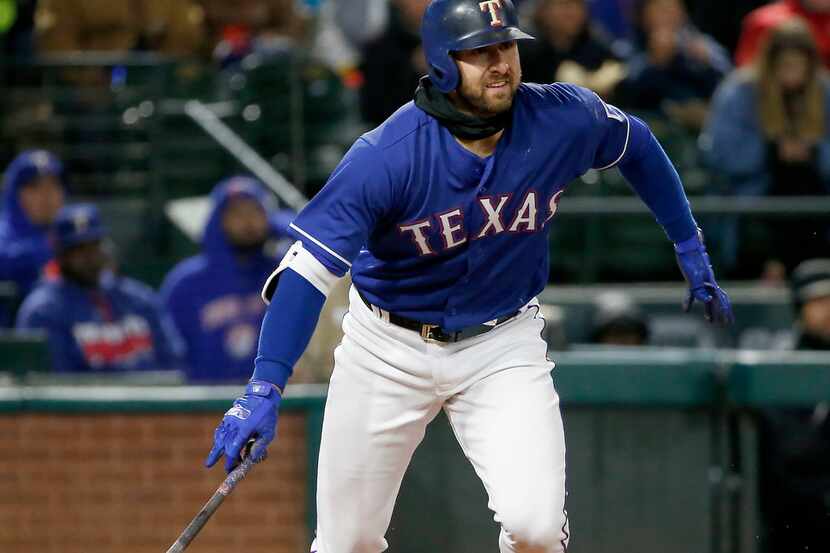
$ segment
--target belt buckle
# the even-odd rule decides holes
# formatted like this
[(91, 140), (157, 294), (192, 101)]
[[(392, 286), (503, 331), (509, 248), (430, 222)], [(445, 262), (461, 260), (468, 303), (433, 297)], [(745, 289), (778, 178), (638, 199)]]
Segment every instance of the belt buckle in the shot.
[(433, 330), (440, 328), (438, 325), (428, 324), (422, 324), (420, 334), (423, 340), (427, 342), (438, 342), (438, 340), (433, 334)]

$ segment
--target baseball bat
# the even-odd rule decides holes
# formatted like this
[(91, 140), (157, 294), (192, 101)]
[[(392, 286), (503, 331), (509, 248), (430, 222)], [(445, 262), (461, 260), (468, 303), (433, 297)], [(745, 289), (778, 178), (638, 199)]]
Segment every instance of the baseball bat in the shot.
[(167, 553), (180, 553), (186, 549), (191, 542), (203, 528), (209, 519), (219, 507), (227, 496), (231, 493), (238, 483), (245, 477), (252, 467), (254, 463), (249, 454), (233, 471), (231, 471), (209, 500), (183, 531), (175, 542), (167, 551)]

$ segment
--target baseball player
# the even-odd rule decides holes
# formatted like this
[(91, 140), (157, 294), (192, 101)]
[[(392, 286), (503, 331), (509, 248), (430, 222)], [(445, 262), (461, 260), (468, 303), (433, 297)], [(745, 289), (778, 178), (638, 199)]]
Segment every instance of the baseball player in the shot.
[(707, 320), (722, 325), (733, 319), (728, 297), (716, 283), (700, 232), (691, 213), (678, 175), (645, 123), (604, 102), (589, 90), (568, 84), (523, 84), (516, 41), (533, 38), (519, 29), (516, 10), (511, 0), (432, 0), (423, 18), (422, 37), (429, 68), (412, 101), (354, 143), (323, 189), (289, 226), (296, 242), (266, 284), (262, 295), (270, 304), (264, 318), (253, 378), (216, 430), (208, 467), (225, 454), (227, 471), (239, 462), (240, 450), (251, 436), (257, 439), (251, 454), (259, 460), (274, 437), (282, 391), (314, 328), (326, 295), (336, 281), (350, 270), (353, 284), (326, 404), (318, 468), (317, 527), (313, 553), (378, 553), (388, 548), (385, 536), (403, 474), (430, 421), (443, 409), (464, 452), (483, 483), (501, 530), (498, 541), (501, 553), (564, 552), (570, 539), (565, 504), (565, 447), (558, 397), (552, 381), (536, 296), (545, 287), (548, 275), (548, 230), (567, 185), (588, 170), (618, 167), (673, 241), (680, 267), (690, 286), (686, 307), (696, 300), (704, 303)]

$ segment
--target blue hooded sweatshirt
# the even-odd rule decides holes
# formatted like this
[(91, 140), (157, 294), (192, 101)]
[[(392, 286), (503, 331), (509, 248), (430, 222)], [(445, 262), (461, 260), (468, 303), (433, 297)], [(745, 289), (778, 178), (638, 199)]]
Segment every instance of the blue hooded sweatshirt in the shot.
[[(7, 168), (3, 180), (3, 202), (0, 214), (0, 281), (11, 281), (16, 285), (18, 298), (24, 298), (33, 287), (39, 278), (43, 267), (54, 255), (48, 239), (48, 228), (40, 227), (33, 224), (24, 211), (19, 201), (19, 190), (37, 177), (49, 175), (56, 176), (63, 184), (63, 167), (60, 161), (51, 153), (41, 150), (30, 150), (18, 155)], [(0, 305), (0, 327), (11, 324), (11, 313), (9, 307)]]
[(29, 330), (41, 329), (47, 332), (53, 370), (57, 372), (97, 372), (108, 373), (137, 370), (158, 370), (177, 368), (177, 360), (181, 347), (170, 323), (164, 320), (154, 291), (138, 281), (105, 273), (97, 290), (89, 290), (63, 279), (43, 280), (24, 301), (18, 314), (17, 328)]
[[(162, 300), (185, 344), (186, 371), (191, 382), (222, 382), (247, 380), (252, 374), (260, 328), (266, 307), (259, 294), (268, 276), (275, 268), (290, 242), (287, 237), (287, 227), (294, 213), (274, 210), (273, 200), (258, 182), (252, 178), (237, 176), (218, 183), (211, 195), (213, 207), (202, 240), (202, 253), (181, 262), (168, 274), (161, 288)], [(281, 241), (273, 254), (260, 252), (241, 258), (233, 251), (222, 228), (222, 215), (230, 198), (245, 197), (258, 201), (267, 214), (273, 237)]]

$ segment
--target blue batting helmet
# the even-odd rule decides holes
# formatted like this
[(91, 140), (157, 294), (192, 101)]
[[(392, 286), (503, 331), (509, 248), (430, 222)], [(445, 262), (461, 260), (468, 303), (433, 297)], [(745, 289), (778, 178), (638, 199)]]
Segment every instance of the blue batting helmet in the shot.
[(421, 31), (423, 45), (428, 65), (430, 78), (436, 87), (443, 92), (450, 92), (458, 87), (460, 78), (459, 72), (450, 52), (484, 47), (507, 41), (535, 38), (519, 29), (517, 11), (511, 0), (433, 0), (427, 8), (423, 19)]

